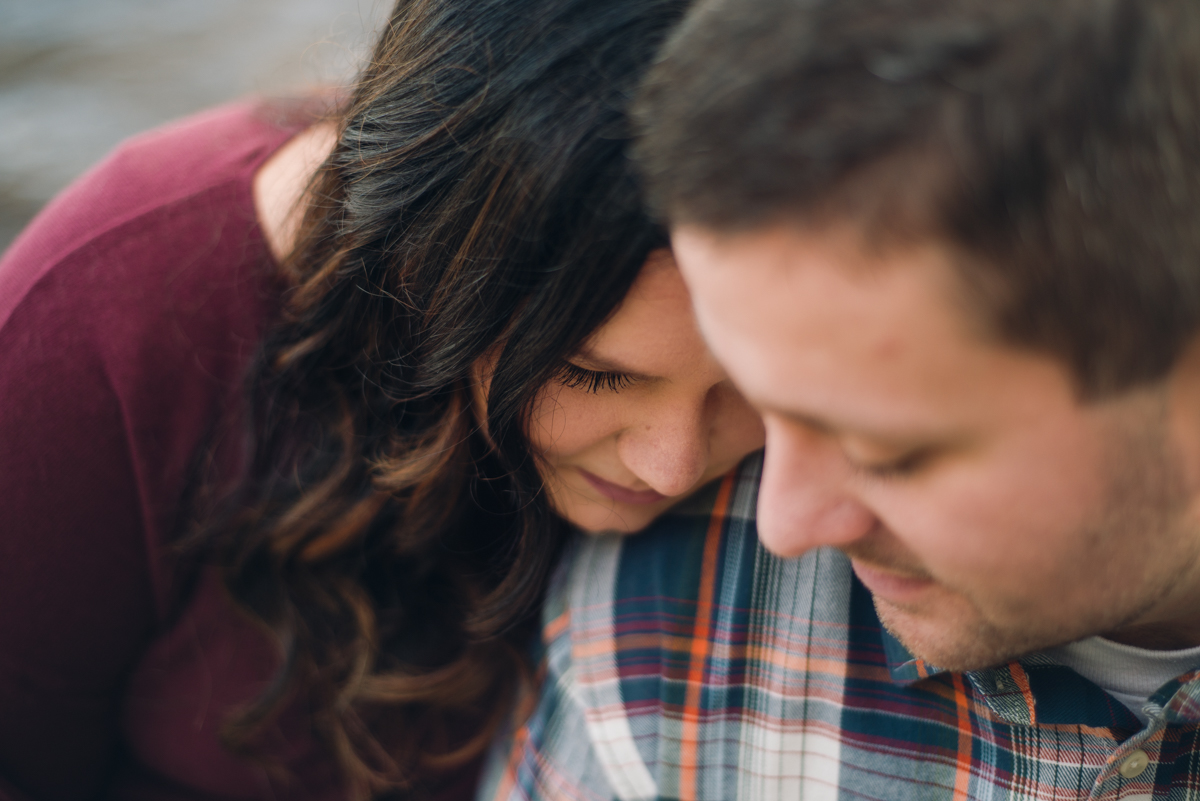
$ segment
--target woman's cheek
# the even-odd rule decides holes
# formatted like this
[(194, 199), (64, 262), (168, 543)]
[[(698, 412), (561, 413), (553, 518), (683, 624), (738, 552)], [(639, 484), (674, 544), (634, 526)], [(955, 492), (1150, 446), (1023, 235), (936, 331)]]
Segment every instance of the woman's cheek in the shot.
[(541, 454), (551, 458), (567, 456), (584, 450), (620, 432), (622, 404), (617, 393), (596, 393), (557, 385), (540, 393), (531, 416), (530, 440), (533, 447)]

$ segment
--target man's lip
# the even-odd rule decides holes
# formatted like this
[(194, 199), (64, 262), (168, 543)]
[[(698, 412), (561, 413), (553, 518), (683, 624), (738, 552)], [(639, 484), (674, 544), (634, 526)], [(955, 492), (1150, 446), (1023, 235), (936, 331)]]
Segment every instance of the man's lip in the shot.
[(580, 473), (597, 492), (617, 502), (639, 505), (647, 505), (657, 503), (668, 497), (651, 489), (645, 490), (633, 490), (598, 477), (579, 467)]
[(862, 563), (852, 559), (851, 564), (854, 571), (860, 580), (872, 594), (893, 603), (902, 604), (915, 600), (917, 596), (932, 586), (933, 581), (927, 577), (902, 574)]

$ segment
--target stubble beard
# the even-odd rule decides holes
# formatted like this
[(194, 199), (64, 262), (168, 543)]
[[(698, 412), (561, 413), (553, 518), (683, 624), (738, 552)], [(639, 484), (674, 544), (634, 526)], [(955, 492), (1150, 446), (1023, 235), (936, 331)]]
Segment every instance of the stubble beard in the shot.
[[(1200, 532), (1187, 514), (1189, 497), (1181, 458), (1167, 439), (1165, 420), (1153, 420), (1135, 431), (1115, 429), (1108, 451), (1105, 503), (1092, 520), (1070, 536), (1072, 541), (1080, 543), (1080, 559), (1062, 568), (1061, 593), (1047, 592), (1041, 598), (1023, 598), (1012, 592), (1022, 610), (1015, 615), (992, 609), (968, 587), (954, 587), (950, 593), (961, 601), (956, 609), (943, 609), (941, 614), (904, 609), (882, 599), (873, 598), (880, 623), (914, 655), (939, 668), (959, 672), (1005, 664), (1024, 655), (1098, 634), (1120, 638), (1121, 631), (1138, 625), (1200, 570)], [(1087, 559), (1088, 552), (1108, 555), (1108, 559)], [(995, 617), (1018, 622), (995, 623)]]

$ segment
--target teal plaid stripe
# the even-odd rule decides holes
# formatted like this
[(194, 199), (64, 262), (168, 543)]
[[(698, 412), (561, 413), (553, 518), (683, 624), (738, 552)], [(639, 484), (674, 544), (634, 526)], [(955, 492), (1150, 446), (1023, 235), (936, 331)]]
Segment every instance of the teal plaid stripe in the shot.
[[(753, 516), (760, 462), (756, 456), (718, 486), (633, 537), (579, 537), (552, 588), (544, 616), (547, 677), (534, 715), (509, 741), (497, 745), (479, 799), (668, 799), (782, 801), (833, 799), (1173, 799), (1200, 799), (1200, 672), (1189, 673), (1163, 687), (1155, 698), (1163, 708), (1143, 727), (1120, 703), (1072, 671), (1036, 654), (998, 669), (962, 674), (943, 673), (913, 659), (881, 628), (869, 597), (839, 552), (819, 549), (793, 561), (776, 558), (757, 545)], [(1146, 753), (1150, 765), (1136, 777), (1123, 777), (1120, 768), (1137, 749)]]

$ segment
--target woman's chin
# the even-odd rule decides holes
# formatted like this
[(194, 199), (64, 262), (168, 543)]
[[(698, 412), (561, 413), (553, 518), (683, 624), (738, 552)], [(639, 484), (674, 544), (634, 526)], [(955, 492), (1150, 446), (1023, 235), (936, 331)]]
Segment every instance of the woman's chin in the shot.
[(570, 504), (569, 508), (559, 510), (559, 514), (575, 527), (589, 534), (631, 534), (643, 530), (680, 499), (671, 499), (651, 506), (627, 504), (612, 502), (605, 504), (581, 502)]

